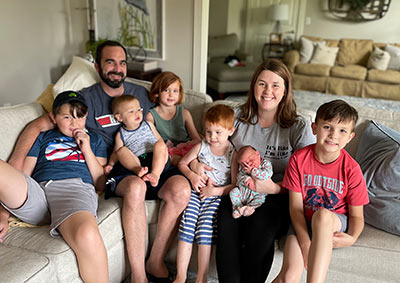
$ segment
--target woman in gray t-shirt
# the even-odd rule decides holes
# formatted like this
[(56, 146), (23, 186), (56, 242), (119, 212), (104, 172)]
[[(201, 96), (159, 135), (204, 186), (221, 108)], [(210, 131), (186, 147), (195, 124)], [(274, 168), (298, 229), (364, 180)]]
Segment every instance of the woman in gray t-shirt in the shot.
[(251, 83), (247, 101), (237, 112), (235, 125), (236, 129), (231, 140), (237, 150), (246, 145), (250, 145), (260, 152), (261, 157), (270, 160), (274, 171), (271, 179), (256, 183), (257, 192), (267, 193), (266, 202), (260, 207), (250, 217), (232, 218), (232, 207), (229, 197), (224, 197), (219, 208), (218, 223), (217, 256), (217, 267), (219, 282), (247, 282), (258, 283), (265, 282), (272, 264), (274, 253), (274, 240), (285, 234), (287, 230), (289, 221), (288, 196), (285, 189), (280, 186), (289, 158), (294, 151), (315, 142), (315, 138), (311, 130), (310, 122), (297, 115), (295, 102), (292, 93), (290, 73), (284, 64), (277, 60), (267, 60), (256, 69)]

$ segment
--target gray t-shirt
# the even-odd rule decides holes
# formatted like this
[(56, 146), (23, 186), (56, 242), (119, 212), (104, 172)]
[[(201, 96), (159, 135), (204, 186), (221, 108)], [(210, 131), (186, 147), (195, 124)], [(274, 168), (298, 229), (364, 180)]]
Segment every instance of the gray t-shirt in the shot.
[[(311, 127), (311, 123), (303, 117), (300, 116), (297, 123), (288, 128), (282, 128), (276, 123), (267, 128), (262, 128), (258, 123), (254, 125), (239, 121), (237, 118), (235, 121), (235, 131), (231, 138), (236, 150), (238, 150), (243, 146), (250, 145), (259, 151), (261, 157), (271, 161), (273, 170), (274, 172), (272, 178), (274, 182), (282, 181), (287, 164), (292, 153), (297, 150), (315, 142), (315, 137), (312, 133)], [(257, 119), (254, 116), (254, 121)]]
[[(88, 107), (88, 114), (86, 122), (86, 127), (89, 131), (101, 135), (107, 145), (108, 155), (112, 152), (114, 141), (114, 137), (120, 126), (120, 124), (114, 117), (112, 113), (112, 103), (113, 97), (109, 96), (103, 89), (99, 83), (98, 83), (84, 89), (80, 92), (83, 96)], [(130, 83), (125, 82), (123, 83), (124, 89), (124, 94), (133, 96), (138, 99), (143, 110), (143, 117), (145, 117), (149, 109), (155, 105), (149, 100), (147, 91), (144, 87)]]

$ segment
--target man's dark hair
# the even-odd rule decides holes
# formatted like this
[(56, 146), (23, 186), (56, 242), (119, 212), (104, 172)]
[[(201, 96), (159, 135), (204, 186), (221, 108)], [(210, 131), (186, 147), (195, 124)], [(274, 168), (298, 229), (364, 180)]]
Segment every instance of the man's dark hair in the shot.
[(102, 51), (104, 47), (110, 46), (114, 46), (121, 47), (124, 51), (126, 59), (127, 59), (127, 51), (125, 47), (120, 43), (117, 41), (108, 40), (104, 42), (100, 44), (99, 44), (96, 50), (95, 60), (98, 65), (101, 66), (100, 63), (101, 63)]

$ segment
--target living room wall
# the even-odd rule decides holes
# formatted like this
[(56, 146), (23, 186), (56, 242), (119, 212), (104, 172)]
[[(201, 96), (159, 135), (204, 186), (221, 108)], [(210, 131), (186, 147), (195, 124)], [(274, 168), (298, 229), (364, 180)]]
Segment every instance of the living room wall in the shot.
[[(85, 43), (88, 39), (86, 1), (82, 0), (43, 0), (39, 1), (25, 0), (2, 0), (0, 12), (0, 32), (2, 43), (0, 47), (2, 74), (0, 78), (0, 106), (32, 102), (44, 91), (48, 84), (56, 82), (66, 68), (72, 61), (72, 56), (85, 54)], [(175, 72), (181, 77), (186, 88), (192, 88), (192, 84), (200, 77), (194, 75), (198, 64), (194, 62), (194, 22), (197, 0), (164, 0), (165, 61), (159, 63), (163, 69)]]
[(377, 42), (383, 42), (388, 43), (392, 42), (400, 43), (400, 19), (397, 14), (400, 10), (400, 1), (392, 0), (388, 12), (382, 19), (368, 22), (363, 22), (357, 23), (344, 21), (339, 19), (332, 18), (330, 14), (327, 11), (327, 0), (307, 0), (306, 16), (310, 18), (310, 24), (305, 24), (303, 33), (306, 35), (319, 36), (325, 38), (338, 39), (343, 38), (372, 39)]

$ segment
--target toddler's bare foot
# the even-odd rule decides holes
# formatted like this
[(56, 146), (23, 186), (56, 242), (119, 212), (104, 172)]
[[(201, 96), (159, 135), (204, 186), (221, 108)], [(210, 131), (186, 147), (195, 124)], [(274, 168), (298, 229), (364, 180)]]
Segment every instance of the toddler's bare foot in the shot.
[(137, 176), (141, 178), (142, 177), (148, 172), (148, 167), (141, 167), (141, 168), (137, 174)]
[(254, 207), (248, 206), (246, 206), (244, 212), (243, 211), (243, 216), (249, 216), (253, 214), (255, 210)]
[(145, 181), (149, 181), (152, 186), (154, 187), (158, 185), (159, 180), (159, 176), (151, 172), (147, 174), (142, 177), (142, 180)]

